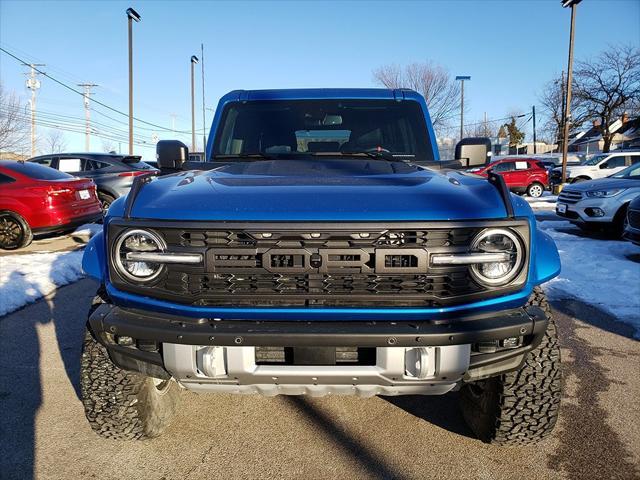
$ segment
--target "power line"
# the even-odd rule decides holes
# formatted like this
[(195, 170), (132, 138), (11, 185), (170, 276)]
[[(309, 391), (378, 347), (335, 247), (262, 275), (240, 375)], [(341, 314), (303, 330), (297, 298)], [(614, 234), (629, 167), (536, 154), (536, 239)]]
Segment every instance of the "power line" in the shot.
[[(72, 87), (40, 70), (34, 66), (34, 71), (46, 77), (65, 88), (79, 95), (84, 96), (84, 93)], [(190, 133), (186, 131), (177, 131), (134, 117), (133, 118), (134, 120), (144, 124), (149, 125), (161, 130), (177, 133)], [(128, 117), (128, 114), (114, 108), (100, 101), (94, 100), (95, 103), (116, 113)], [(28, 64), (24, 60), (8, 51), (0, 46), (0, 50), (14, 59), (24, 64)]]

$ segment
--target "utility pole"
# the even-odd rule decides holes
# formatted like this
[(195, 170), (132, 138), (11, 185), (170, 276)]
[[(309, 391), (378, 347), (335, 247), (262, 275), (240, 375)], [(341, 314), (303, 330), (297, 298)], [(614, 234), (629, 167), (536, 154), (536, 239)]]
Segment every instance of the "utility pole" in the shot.
[(46, 66), (43, 64), (27, 64), (23, 63), (22, 65), (30, 67), (30, 73), (28, 74), (28, 78), (26, 82), (26, 86), (31, 92), (30, 108), (31, 118), (31, 155), (33, 158), (36, 154), (36, 92), (41, 86), (40, 82), (37, 78), (37, 75), (41, 73), (36, 67)]
[(536, 117), (535, 104), (532, 108), (533, 129), (533, 153), (535, 154), (537, 153), (537, 149), (536, 142), (537, 141), (536, 134)]
[(190, 63), (191, 61), (191, 102), (192, 124), (192, 151), (196, 152), (196, 141), (195, 118), (195, 92), (194, 69), (195, 65), (199, 62), (198, 58), (195, 56), (191, 56)]
[(563, 146), (562, 169), (562, 185), (566, 182), (567, 159), (568, 149), (568, 142), (569, 130), (571, 97), (572, 89), (572, 77), (574, 37), (576, 6), (582, 0), (562, 0), (562, 5), (564, 8), (571, 7), (571, 12), (569, 50), (567, 76), (566, 97), (563, 124)]
[(176, 113), (170, 113), (171, 123), (171, 127), (174, 132), (176, 128), (175, 126), (175, 123), (177, 115)]
[(206, 126), (205, 103), (205, 87), (204, 64), (204, 47), (202, 42), (201, 45), (201, 64), (202, 86), (202, 109), (203, 131), (203, 152), (205, 152), (207, 147), (206, 140)]
[(86, 129), (85, 130), (85, 152), (90, 152), (90, 132), (91, 134), (90, 125), (90, 104), (91, 88), (99, 85), (90, 83), (83, 83), (77, 85), (84, 88), (83, 96), (85, 112)]
[(129, 75), (129, 155), (133, 155), (133, 52), (132, 37), (133, 33), (132, 26), (133, 21), (140, 22), (141, 18), (139, 14), (132, 8), (128, 8), (126, 12), (128, 20), (128, 53)]
[(464, 82), (472, 78), (469, 76), (456, 76), (455, 79), (461, 82), (461, 96), (460, 119), (460, 141), (464, 135), (464, 131), (463, 126), (464, 128)]
[[(558, 133), (558, 145), (560, 148), (560, 143), (562, 143), (562, 137), (564, 130), (564, 125), (565, 103), (566, 99), (565, 94), (565, 74), (564, 69), (561, 74), (561, 83), (562, 109), (560, 115), (561, 119), (560, 124), (560, 130)], [(559, 147), (558, 150), (559, 152)]]

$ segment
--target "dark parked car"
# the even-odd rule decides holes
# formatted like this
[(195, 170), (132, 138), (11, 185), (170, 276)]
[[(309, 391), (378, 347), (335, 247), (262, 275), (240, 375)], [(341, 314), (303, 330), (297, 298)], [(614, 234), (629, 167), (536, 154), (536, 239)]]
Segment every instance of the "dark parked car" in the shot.
[(85, 223), (96, 221), (102, 217), (102, 210), (96, 194), (96, 187), (92, 180), (85, 178), (76, 178), (68, 174), (40, 165), (8, 160), (0, 160), (0, 248), (10, 250), (24, 247), (31, 243), (34, 234), (55, 232), (68, 230)]
[(66, 153), (62, 154), (53, 154), (34, 157), (28, 161), (50, 167), (80, 177), (91, 178), (97, 186), (97, 193), (103, 208), (106, 211), (111, 203), (117, 198), (127, 194), (136, 176), (153, 172), (154, 168), (142, 161), (140, 156), (135, 156), (105, 153)]
[(640, 246), (640, 194), (629, 204), (627, 215), (627, 219), (623, 236), (635, 244)]

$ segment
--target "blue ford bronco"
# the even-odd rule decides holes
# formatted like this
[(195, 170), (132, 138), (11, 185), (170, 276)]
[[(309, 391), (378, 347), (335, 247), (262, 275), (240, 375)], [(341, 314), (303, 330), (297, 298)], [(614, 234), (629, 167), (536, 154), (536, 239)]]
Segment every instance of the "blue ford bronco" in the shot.
[(439, 395), (457, 391), (465, 421), (482, 441), (505, 445), (524, 445), (547, 437), (556, 423), (561, 395), (560, 358), (556, 327), (540, 285), (560, 273), (558, 252), (551, 238), (537, 228), (532, 210), (522, 198), (510, 194), (498, 174), (483, 179), (441, 162), (425, 100), (410, 90), (346, 89), (294, 90), (233, 91), (221, 99), (213, 121), (204, 163), (191, 164), (186, 146), (178, 141), (159, 141), (156, 151), (162, 175), (138, 177), (128, 196), (114, 201), (104, 219), (104, 231), (94, 236), (84, 254), (83, 267), (101, 285), (88, 317), (81, 367), (82, 399), (91, 428), (106, 438), (137, 439), (158, 436), (170, 422), (184, 389), (201, 392), (276, 395)]

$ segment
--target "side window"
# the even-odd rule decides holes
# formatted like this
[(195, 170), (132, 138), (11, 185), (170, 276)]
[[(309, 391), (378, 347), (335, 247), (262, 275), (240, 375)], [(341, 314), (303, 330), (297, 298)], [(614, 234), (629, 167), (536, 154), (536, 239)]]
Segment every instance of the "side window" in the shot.
[(504, 163), (500, 163), (494, 167), (494, 171), (499, 172), (506, 172), (510, 171), (514, 169), (514, 162), (502, 162)]
[(78, 158), (60, 158), (58, 162), (58, 169), (63, 172), (70, 173), (82, 172), (85, 169), (83, 167), (86, 160)]
[(616, 156), (609, 158), (606, 162), (607, 166), (603, 168), (611, 169), (612, 168), (624, 167), (625, 165), (625, 156)]
[(100, 170), (106, 168), (110, 166), (108, 163), (101, 162), (94, 160), (86, 160), (85, 166), (84, 170), (89, 171), (95, 171)]
[(4, 174), (0, 173), (0, 185), (12, 183), (16, 181), (14, 178)]
[(627, 165), (634, 165), (640, 162), (640, 155), (628, 155), (627, 158)]
[(36, 163), (44, 166), (51, 167), (51, 165), (53, 161), (53, 157), (43, 157), (45, 158), (41, 158), (33, 160), (32, 159), (32, 163)]

